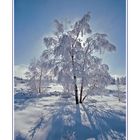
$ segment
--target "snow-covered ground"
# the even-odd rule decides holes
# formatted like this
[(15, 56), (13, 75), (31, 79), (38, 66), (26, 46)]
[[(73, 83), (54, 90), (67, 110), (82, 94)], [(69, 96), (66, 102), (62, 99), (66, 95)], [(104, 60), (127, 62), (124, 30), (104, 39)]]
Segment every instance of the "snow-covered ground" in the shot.
[(15, 96), (15, 105), (14, 103), (15, 108), (14, 119), (15, 124), (14, 128), (15, 132), (15, 140), (126, 140), (126, 104), (124, 98), (119, 103), (117, 96), (109, 96), (105, 94), (101, 97), (96, 95), (92, 96), (88, 96), (83, 104), (76, 105), (75, 100), (73, 95), (69, 96), (65, 96), (68, 94), (62, 94), (62, 89), (56, 85), (51, 84), (53, 85), (49, 87), (50, 94), (43, 96), (23, 98), (26, 96)]
[[(108, 88), (106, 89), (114, 90), (118, 90), (117, 86), (115, 85), (110, 85), (106, 87)], [(126, 90), (126, 86), (124, 85), (120, 85), (119, 88), (120, 91), (125, 92)]]

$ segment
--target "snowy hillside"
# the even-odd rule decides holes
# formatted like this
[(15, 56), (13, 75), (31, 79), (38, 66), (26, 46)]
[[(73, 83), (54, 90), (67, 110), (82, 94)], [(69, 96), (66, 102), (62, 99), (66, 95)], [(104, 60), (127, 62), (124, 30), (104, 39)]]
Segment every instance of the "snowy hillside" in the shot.
[[(126, 140), (126, 130), (125, 126), (126, 122), (126, 107), (125, 99), (119, 102), (117, 97), (108, 95), (110, 94), (108, 93), (102, 96), (88, 96), (83, 104), (76, 105), (74, 101), (74, 95), (69, 95), (62, 93), (62, 90), (58, 91), (54, 83), (49, 89), (49, 93), (42, 96), (34, 96), (30, 94), (32, 96), (25, 96), (23, 89), (21, 93), (15, 93), (15, 114), (14, 120), (15, 118), (15, 140)], [(60, 89), (60, 87), (57, 88)], [(55, 87), (55, 92), (54, 90)]]

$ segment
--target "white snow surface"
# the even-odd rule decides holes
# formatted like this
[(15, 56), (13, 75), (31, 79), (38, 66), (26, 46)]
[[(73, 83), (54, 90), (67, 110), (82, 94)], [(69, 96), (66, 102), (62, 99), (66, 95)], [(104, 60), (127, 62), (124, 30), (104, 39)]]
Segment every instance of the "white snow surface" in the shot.
[[(82, 104), (76, 105), (75, 103), (75, 99), (73, 95), (68, 96), (67, 97), (68, 93), (62, 93), (62, 89), (53, 83), (49, 90), (50, 94), (47, 96), (38, 97), (34, 98), (15, 98), (14, 105), (15, 106), (14, 121), (15, 140), (126, 140), (126, 106), (125, 99), (119, 102), (117, 97), (113, 96), (107, 96), (106, 94), (101, 97), (96, 95), (93, 96), (89, 95)], [(58, 92), (60, 94), (54, 94)]]

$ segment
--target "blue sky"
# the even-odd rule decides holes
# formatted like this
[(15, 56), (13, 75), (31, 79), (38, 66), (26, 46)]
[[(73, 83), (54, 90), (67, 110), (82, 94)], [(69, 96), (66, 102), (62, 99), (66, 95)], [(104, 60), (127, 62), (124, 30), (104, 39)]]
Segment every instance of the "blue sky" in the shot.
[(54, 30), (54, 22), (53, 24), (54, 19), (64, 20), (69, 19), (73, 21), (82, 17), (86, 12), (90, 11), (92, 15), (91, 24), (93, 32), (97, 32), (104, 33), (108, 34), (109, 40), (117, 47), (117, 51), (114, 53), (108, 53), (103, 56), (105, 58), (104, 61), (106, 63), (110, 66), (110, 70), (111, 74), (116, 75), (125, 75), (125, 57), (126, 53), (125, 42), (125, 16), (126, 18), (125, 11), (125, 0), (14, 0), (14, 31), (15, 35), (14, 44), (15, 42), (14, 49), (14, 53), (15, 65), (28, 65), (33, 57), (38, 57), (42, 51), (45, 47), (43, 43), (43, 37), (48, 34), (52, 33)]

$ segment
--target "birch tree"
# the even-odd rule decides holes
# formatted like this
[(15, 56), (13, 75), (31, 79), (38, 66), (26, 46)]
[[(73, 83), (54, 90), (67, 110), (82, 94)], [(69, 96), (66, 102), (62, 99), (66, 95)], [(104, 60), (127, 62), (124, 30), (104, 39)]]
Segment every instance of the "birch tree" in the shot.
[(33, 58), (28, 68), (28, 72), (25, 73), (27, 78), (28, 78), (28, 85), (33, 92), (38, 93), (42, 93), (43, 89), (43, 85), (45, 81), (46, 83), (47, 79), (46, 72), (47, 74), (46, 66), (45, 66), (46, 64), (41, 58), (37, 60), (37, 59), (34, 58), (34, 60)]
[[(66, 83), (73, 87), (75, 98), (75, 100), (76, 104), (81, 103), (83, 102), (87, 95), (86, 93), (83, 97), (84, 86), (89, 89), (95, 88), (96, 87), (101, 88), (103, 89), (109, 82), (110, 77), (109, 70), (109, 66), (105, 64), (102, 64), (102, 59), (98, 57), (97, 53), (101, 54), (107, 51), (111, 52), (116, 50), (116, 47), (112, 44), (111, 44), (107, 38), (107, 35), (103, 33), (93, 33), (90, 24), (90, 20), (91, 16), (89, 12), (88, 13), (84, 15), (81, 19), (77, 21), (73, 24), (67, 29), (65, 29), (63, 24), (59, 21), (55, 19), (56, 30), (54, 34), (50, 37), (44, 37), (44, 41), (46, 48), (43, 53), (43, 56), (47, 55), (46, 59), (51, 62), (51, 66), (50, 67), (58, 81), (62, 83)], [(80, 98), (79, 100), (79, 96), (80, 94)]]

